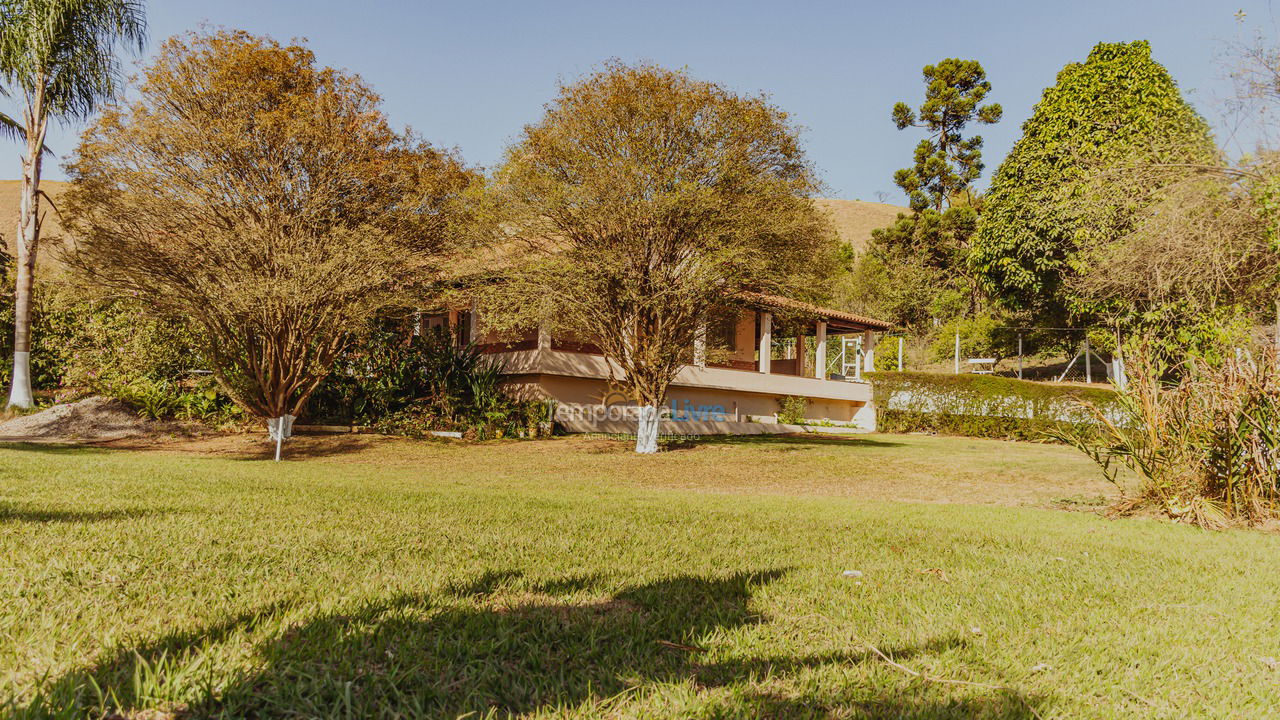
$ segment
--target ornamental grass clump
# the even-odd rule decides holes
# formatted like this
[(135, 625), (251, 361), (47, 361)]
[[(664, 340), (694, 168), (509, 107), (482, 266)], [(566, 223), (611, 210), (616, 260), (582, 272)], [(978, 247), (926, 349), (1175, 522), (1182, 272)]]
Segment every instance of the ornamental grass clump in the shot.
[(1208, 528), (1219, 528), (1238, 523), (1254, 525), (1273, 519), (1280, 504), (1280, 375), (1275, 356), (1256, 361), (1247, 356), (1212, 364), (1196, 359), (1172, 368), (1155, 359), (1155, 354), (1141, 349), (1129, 357), (1130, 381), (1110, 413), (1084, 402), (1094, 414), (1101, 428), (1095, 435), (1059, 430), (1058, 437), (1083, 451), (1101, 467), (1105, 477), (1122, 488), (1120, 474), (1127, 469), (1137, 478), (1136, 493), (1129, 493), (1111, 510), (1122, 515), (1144, 507), (1152, 507), (1177, 520)]

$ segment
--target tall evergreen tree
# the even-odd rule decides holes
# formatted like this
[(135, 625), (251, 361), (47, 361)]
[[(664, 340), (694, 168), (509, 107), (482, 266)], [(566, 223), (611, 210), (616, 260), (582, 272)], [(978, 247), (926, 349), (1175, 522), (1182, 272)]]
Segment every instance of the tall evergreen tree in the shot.
[(1125, 232), (1094, 215), (1086, 219), (1073, 199), (1084, 193), (1091, 175), (1111, 164), (1127, 163), (1140, 154), (1146, 163), (1216, 163), (1217, 153), (1207, 124), (1183, 99), (1166, 69), (1152, 59), (1149, 42), (1097, 44), (1084, 63), (1070, 63), (1058, 75), (1056, 84), (1045, 91), (1031, 118), (1023, 124), (1023, 135), (999, 167), (986, 197), (971, 256), (972, 266), (990, 294), (1012, 308), (1034, 311), (1043, 322), (1058, 322), (1081, 312), (1065, 287), (1066, 281), (1086, 271), (1080, 249)]
[(949, 206), (953, 197), (966, 192), (982, 172), (981, 151), (983, 140), (981, 136), (963, 137), (962, 130), (971, 122), (993, 124), (1002, 117), (1002, 107), (998, 104), (980, 105), (991, 89), (984, 70), (978, 61), (951, 58), (924, 67), (922, 72), (926, 85), (925, 100), (916, 114), (906, 102), (898, 102), (893, 109), (893, 121), (899, 130), (913, 127), (927, 130), (928, 136), (916, 147), (914, 167), (898, 170), (893, 180), (908, 195), (912, 209), (919, 212), (929, 207), (940, 213)]
[(914, 127), (928, 132), (915, 149), (913, 166), (896, 171), (894, 181), (909, 197), (912, 213), (901, 215), (893, 226), (873, 232), (877, 259), (894, 279), (890, 284), (900, 291), (909, 286), (894, 305), (897, 323), (917, 326), (938, 315), (971, 310), (976, 300), (966, 258), (970, 239), (976, 226), (978, 206), (970, 187), (984, 168), (981, 160), (982, 136), (965, 137), (963, 131), (969, 123), (994, 124), (1003, 114), (1000, 104), (981, 104), (992, 88), (979, 62), (951, 58), (923, 68), (925, 98), (917, 113), (905, 102), (896, 103), (891, 115), (898, 130)]

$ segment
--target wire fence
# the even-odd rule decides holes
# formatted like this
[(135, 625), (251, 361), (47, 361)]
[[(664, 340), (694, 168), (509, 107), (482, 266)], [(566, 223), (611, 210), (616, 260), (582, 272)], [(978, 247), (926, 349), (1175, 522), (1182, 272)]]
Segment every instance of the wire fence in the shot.
[[(877, 371), (916, 371), (959, 374), (964, 373), (988, 374), (1044, 382), (1126, 385), (1127, 380), (1122, 349), (1125, 338), (1108, 328), (1001, 327), (987, 330), (977, 337), (954, 334), (936, 334), (932, 336), (886, 335), (877, 344), (873, 360)], [(1235, 352), (1238, 357), (1261, 358), (1276, 353), (1276, 326), (1258, 326)], [(851, 350), (858, 358), (865, 358), (867, 350), (859, 345)]]
[(968, 337), (958, 334), (928, 336), (887, 335), (876, 345), (874, 363), (878, 371), (898, 370), (949, 373), (975, 373), (1054, 382), (1106, 383), (1122, 372), (1122, 363), (1118, 364), (1115, 351), (1116, 343), (1112, 336), (1096, 329), (1082, 328), (995, 328), (983, 333), (982, 337)]

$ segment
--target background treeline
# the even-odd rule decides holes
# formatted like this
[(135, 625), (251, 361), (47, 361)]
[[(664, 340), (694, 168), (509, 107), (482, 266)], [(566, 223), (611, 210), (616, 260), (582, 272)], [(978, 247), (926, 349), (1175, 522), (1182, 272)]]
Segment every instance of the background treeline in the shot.
[[(1117, 340), (1144, 338), (1167, 359), (1219, 358), (1251, 343), (1253, 327), (1275, 322), (1277, 265), (1274, 209), (1275, 155), (1266, 146), (1233, 164), (1216, 144), (1206, 122), (1184, 99), (1166, 69), (1154, 60), (1147, 42), (1098, 44), (1084, 61), (1065, 66), (1022, 127), (1023, 134), (995, 172), (985, 193), (972, 187), (983, 168), (980, 136), (964, 134), (968, 125), (999, 121), (1000, 106), (982, 104), (991, 88), (979, 63), (950, 59), (924, 69), (926, 95), (918, 113), (902, 102), (892, 112), (898, 128), (921, 128), (927, 135), (915, 152), (914, 165), (898, 172), (894, 181), (910, 198), (911, 210), (892, 227), (876, 232), (870, 249), (847, 263), (841, 294), (854, 308), (893, 319), (911, 338), (908, 344), (925, 363), (951, 358), (954, 334), (960, 333), (964, 356), (1007, 358), (1016, 354), (1017, 328), (1090, 328), (1093, 348), (1114, 353)], [(1235, 97), (1268, 102), (1275, 92), (1264, 76), (1275, 71), (1265, 45), (1233, 49), (1235, 78), (1255, 80), (1235, 87)], [(1034, 344), (1037, 352), (1067, 351), (1080, 334), (1042, 332)]]

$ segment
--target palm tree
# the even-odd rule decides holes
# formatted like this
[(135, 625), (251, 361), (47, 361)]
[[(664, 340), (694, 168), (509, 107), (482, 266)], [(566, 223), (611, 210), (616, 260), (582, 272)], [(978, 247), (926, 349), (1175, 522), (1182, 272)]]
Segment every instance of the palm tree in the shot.
[(23, 113), (17, 122), (7, 117), (0, 119), (0, 130), (24, 141), (19, 221), (16, 241), (17, 257), (13, 382), (8, 405), (25, 408), (32, 405), (29, 367), (31, 306), (40, 227), (40, 179), (49, 119), (67, 122), (87, 119), (103, 100), (114, 97), (121, 80), (121, 66), (114, 52), (119, 44), (141, 52), (145, 42), (145, 16), (143, 3), (137, 0), (0, 0), (0, 76), (7, 92), (21, 96)]

